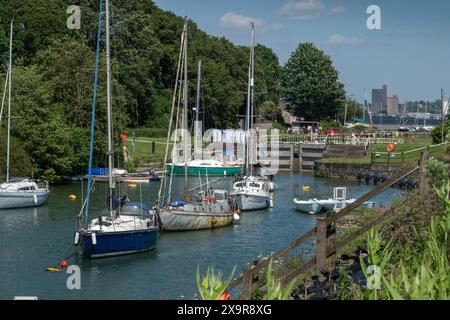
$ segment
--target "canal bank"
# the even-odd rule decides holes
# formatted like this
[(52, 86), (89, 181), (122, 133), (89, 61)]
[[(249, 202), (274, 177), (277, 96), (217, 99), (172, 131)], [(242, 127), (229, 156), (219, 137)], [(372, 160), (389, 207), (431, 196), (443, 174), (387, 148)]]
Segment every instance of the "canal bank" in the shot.
[[(353, 181), (344, 182), (339, 179), (321, 179), (307, 173), (298, 174), (280, 173), (276, 178), (280, 188), (275, 192), (275, 209), (243, 214), (239, 224), (230, 227), (208, 231), (160, 234), (156, 250), (142, 254), (98, 260), (91, 260), (80, 257), (69, 259), (69, 265), (78, 264), (81, 270), (81, 290), (68, 290), (65, 284), (69, 275), (64, 272), (54, 273), (46, 272), (44, 268), (56, 265), (67, 253), (71, 246), (76, 218), (81, 207), (81, 183), (53, 187), (48, 203), (41, 208), (2, 211), (0, 215), (0, 238), (2, 245), (0, 252), (0, 276), (2, 277), (0, 299), (11, 299), (16, 295), (32, 295), (44, 299), (196, 299), (197, 288), (195, 278), (197, 265), (203, 274), (208, 266), (212, 266), (228, 275), (236, 265), (238, 274), (252, 259), (271, 254), (316, 225), (316, 217), (295, 211), (292, 201), (295, 197), (305, 199), (331, 197), (334, 186), (347, 186), (349, 197), (358, 197), (374, 187)], [(152, 205), (156, 199), (159, 184), (149, 183), (135, 189), (126, 189), (131, 199), (142, 199)], [(92, 199), (92, 209), (96, 210), (102, 208), (106, 187), (98, 184)], [(402, 191), (391, 188), (375, 199), (379, 203), (387, 204)], [(175, 178), (176, 192), (182, 194), (183, 188), (180, 178)], [(226, 178), (220, 186), (230, 187), (233, 178)], [(67, 198), (71, 194), (79, 195), (76, 201), (72, 201)], [(301, 247), (303, 254), (313, 248)], [(304, 191), (304, 185), (310, 186), (310, 191)], [(194, 185), (198, 180), (193, 178), (189, 181)]]

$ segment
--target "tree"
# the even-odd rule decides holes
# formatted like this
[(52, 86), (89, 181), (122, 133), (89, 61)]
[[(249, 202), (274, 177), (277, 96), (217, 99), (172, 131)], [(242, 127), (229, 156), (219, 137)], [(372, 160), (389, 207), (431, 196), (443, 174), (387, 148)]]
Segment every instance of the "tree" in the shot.
[(285, 99), (287, 107), (294, 115), (304, 117), (311, 120), (336, 119), (338, 110), (340, 110), (345, 102), (345, 92), (343, 84), (338, 79), (338, 71), (333, 67), (331, 58), (318, 49), (311, 43), (305, 43), (299, 45), (292, 54), (284, 68), (281, 81), (282, 93)]
[(283, 122), (281, 109), (272, 101), (267, 101), (262, 104), (262, 105), (258, 107), (258, 114), (262, 116), (268, 120), (279, 122)]

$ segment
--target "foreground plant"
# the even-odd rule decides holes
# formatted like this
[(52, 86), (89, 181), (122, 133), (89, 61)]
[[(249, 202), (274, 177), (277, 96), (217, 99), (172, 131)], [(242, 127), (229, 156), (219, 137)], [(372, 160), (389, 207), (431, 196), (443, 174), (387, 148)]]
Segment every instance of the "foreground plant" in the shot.
[[(387, 273), (385, 268), (389, 267), (386, 263), (385, 259), (390, 258), (391, 251), (385, 249), (380, 252), (381, 244), (381, 237), (376, 235), (372, 231), (368, 238), (369, 263), (373, 263), (378, 262), (382, 268), (380, 280), (380, 295), (377, 294), (378, 290), (369, 291), (368, 299), (377, 299), (381, 297), (398, 300), (406, 299), (415, 300), (445, 300), (450, 299), (450, 245), (449, 237), (450, 225), (450, 183), (447, 179), (440, 188), (435, 188), (437, 194), (444, 206), (444, 214), (438, 218), (432, 218), (430, 223), (427, 229), (420, 231), (424, 236), (420, 238), (423, 244), (414, 243), (415, 247), (419, 245), (424, 248), (413, 255), (411, 248), (404, 248), (402, 256), (396, 267), (392, 266), (390, 269), (390, 277), (384, 277)], [(370, 277), (365, 264), (361, 263), (367, 279)]]
[(266, 292), (262, 298), (262, 300), (288, 300), (295, 285), (295, 279), (287, 286), (283, 288), (280, 281), (276, 279), (273, 275), (273, 269), (272, 267), (273, 263), (272, 258), (267, 269), (266, 282)]
[(233, 271), (225, 282), (222, 281), (223, 272), (220, 272), (216, 275), (213, 268), (208, 267), (206, 275), (201, 279), (200, 271), (198, 265), (197, 270), (196, 279), (200, 295), (203, 300), (228, 300), (231, 296), (226, 292), (225, 292), (234, 275), (236, 267), (234, 267)]
[(381, 234), (372, 228), (368, 234), (367, 243), (367, 252), (368, 264), (367, 266), (364, 260), (360, 255), (360, 262), (362, 269), (367, 281), (367, 289), (364, 296), (371, 300), (376, 300), (379, 296), (379, 291), (381, 288), (381, 282), (386, 269), (391, 259), (392, 253), (390, 242), (382, 249), (382, 239)]

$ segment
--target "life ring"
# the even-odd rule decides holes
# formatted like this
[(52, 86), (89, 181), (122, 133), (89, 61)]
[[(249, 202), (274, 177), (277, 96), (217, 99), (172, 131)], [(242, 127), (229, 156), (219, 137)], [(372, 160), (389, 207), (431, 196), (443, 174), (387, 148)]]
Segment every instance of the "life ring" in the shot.
[(393, 152), (395, 149), (395, 145), (391, 143), (387, 145), (387, 151), (389, 152)]

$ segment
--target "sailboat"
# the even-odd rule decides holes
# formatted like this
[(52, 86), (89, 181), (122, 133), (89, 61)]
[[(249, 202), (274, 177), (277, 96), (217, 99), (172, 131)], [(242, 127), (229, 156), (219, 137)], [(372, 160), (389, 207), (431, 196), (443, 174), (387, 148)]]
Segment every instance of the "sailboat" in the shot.
[(256, 175), (253, 174), (253, 166), (249, 165), (250, 149), (251, 146), (250, 141), (253, 133), (254, 87), (254, 59), (255, 37), (255, 30), (254, 23), (251, 24), (252, 31), (249, 68), (248, 75), (247, 105), (245, 127), (246, 136), (245, 143), (245, 154), (244, 177), (233, 184), (233, 189), (231, 196), (235, 198), (239, 208), (242, 211), (249, 211), (269, 208), (271, 206), (270, 191), (274, 189), (275, 187), (272, 181), (269, 182), (265, 177)]
[[(191, 231), (207, 229), (212, 229), (231, 225), (235, 219), (239, 219), (239, 211), (236, 204), (226, 190), (214, 190), (210, 188), (207, 175), (206, 191), (201, 190), (201, 192), (195, 196), (191, 196), (188, 187), (188, 158), (190, 155), (190, 149), (187, 134), (183, 134), (182, 142), (184, 146), (183, 151), (184, 193), (183, 200), (172, 200), (173, 174), (168, 175), (167, 170), (164, 174), (161, 181), (158, 198), (158, 203), (156, 209), (162, 229), (166, 231)], [(165, 156), (165, 163), (167, 163), (168, 151), (176, 101), (178, 100), (177, 113), (175, 124), (178, 125), (178, 116), (180, 109), (180, 101), (183, 100), (183, 112), (181, 121), (183, 132), (187, 133), (188, 107), (188, 88), (187, 81), (188, 73), (187, 65), (188, 61), (187, 56), (187, 47), (188, 35), (187, 22), (185, 22), (181, 39), (180, 52), (172, 104)], [(169, 184), (168, 188), (168, 195), (165, 194), (167, 182)], [(200, 184), (200, 188), (202, 187), (201, 178), (199, 174)], [(182, 86), (177, 85), (182, 81)]]
[(109, 195), (106, 200), (106, 208), (99, 213), (98, 217), (88, 222), (89, 206), (93, 183), (92, 178), (92, 164), (96, 98), (99, 60), (99, 48), (101, 27), (102, 1), (100, 5), (98, 25), (96, 65), (94, 91), (92, 116), (88, 184), (88, 191), (86, 200), (80, 212), (77, 230), (74, 237), (74, 245), (82, 245), (84, 254), (91, 258), (100, 258), (141, 252), (150, 250), (156, 247), (158, 228), (154, 213), (148, 206), (141, 202), (132, 202), (125, 196), (120, 197), (116, 195), (113, 167), (112, 124), (111, 89), (110, 78), (111, 77), (110, 62), (109, 0), (106, 0), (105, 8), (106, 22), (106, 51), (107, 73), (107, 100), (108, 144), (108, 177)]
[[(220, 158), (206, 159), (195, 159), (187, 161), (187, 174), (190, 176), (206, 175), (213, 176), (233, 176), (241, 173), (241, 166), (237, 163), (236, 159), (226, 161), (226, 157), (218, 157)], [(200, 108), (200, 97), (201, 75), (201, 60), (199, 60), (198, 65), (197, 90), (195, 112), (195, 128), (196, 132), (195, 136), (197, 137), (197, 130), (200, 134), (202, 131), (199, 120)], [(166, 171), (171, 174), (176, 175), (184, 175), (186, 165), (182, 162), (177, 163), (174, 162), (166, 164)]]
[[(13, 27), (13, 23), (11, 20), (10, 35), (9, 62), (7, 74), (8, 92), (8, 99), (7, 152), (7, 159), (6, 182), (1, 184), (0, 185), (0, 209), (11, 209), (20, 208), (35, 207), (43, 205), (48, 198), (50, 192), (49, 191), (48, 183), (38, 185), (36, 182), (26, 178), (24, 179), (10, 179), (10, 156), (11, 134), (11, 101), (12, 79), (12, 47)], [(2, 112), (3, 110), (3, 103), (6, 90), (5, 90), (2, 101)]]

